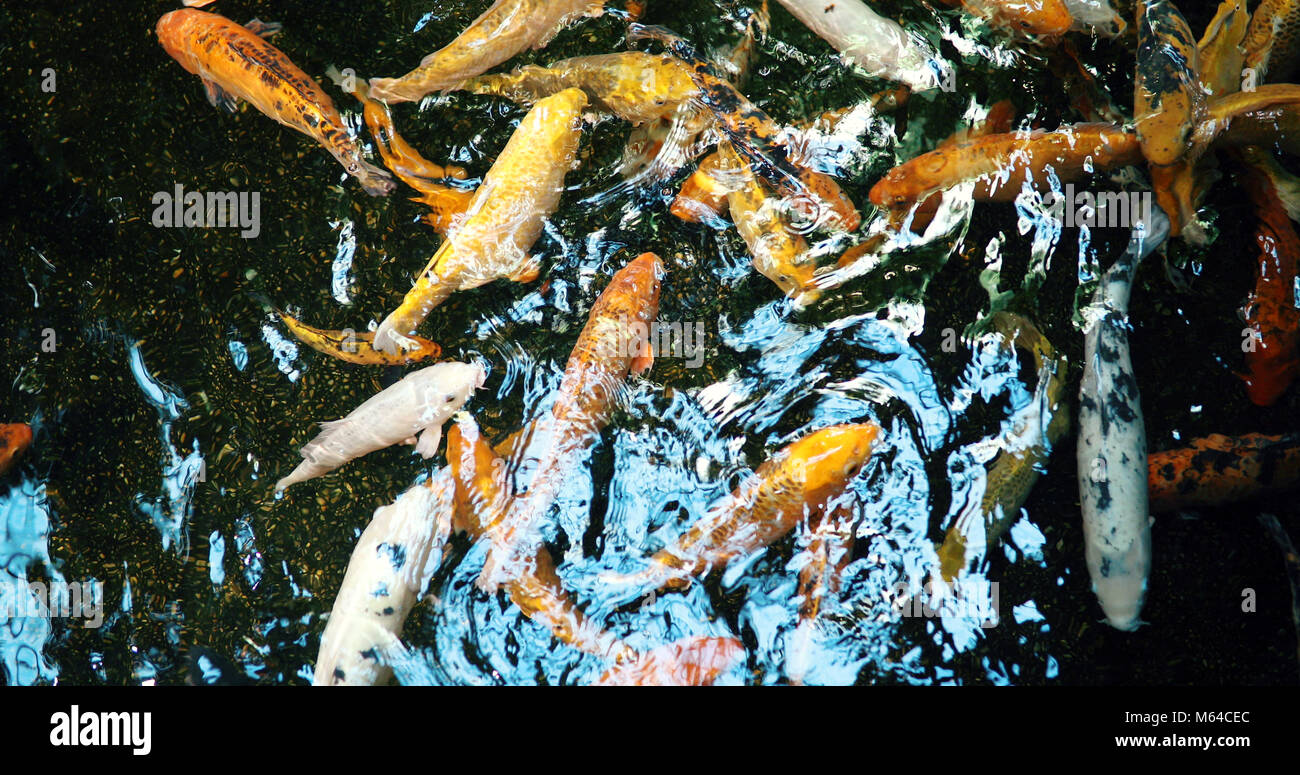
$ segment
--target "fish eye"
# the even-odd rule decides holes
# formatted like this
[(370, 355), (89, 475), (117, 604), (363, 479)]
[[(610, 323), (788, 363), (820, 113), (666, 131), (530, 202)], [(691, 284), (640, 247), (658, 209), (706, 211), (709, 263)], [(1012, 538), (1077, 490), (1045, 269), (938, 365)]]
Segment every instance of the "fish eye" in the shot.
[(455, 398), (456, 398), (454, 394), (447, 394), (445, 398), (445, 403), (450, 403), (454, 402)]

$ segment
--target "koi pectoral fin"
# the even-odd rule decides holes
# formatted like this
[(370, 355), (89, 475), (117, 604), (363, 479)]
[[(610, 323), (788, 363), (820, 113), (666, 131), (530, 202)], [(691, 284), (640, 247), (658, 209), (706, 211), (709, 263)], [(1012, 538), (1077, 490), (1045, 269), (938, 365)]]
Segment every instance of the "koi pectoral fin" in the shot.
[(428, 459), (434, 456), (438, 450), (442, 435), (442, 425), (434, 425), (425, 428), (420, 434), (418, 443), (416, 445), (416, 450), (424, 459)]
[(213, 106), (231, 113), (235, 113), (238, 108), (238, 102), (237, 98), (225, 91), (213, 81), (205, 78), (202, 81), (208, 101)]

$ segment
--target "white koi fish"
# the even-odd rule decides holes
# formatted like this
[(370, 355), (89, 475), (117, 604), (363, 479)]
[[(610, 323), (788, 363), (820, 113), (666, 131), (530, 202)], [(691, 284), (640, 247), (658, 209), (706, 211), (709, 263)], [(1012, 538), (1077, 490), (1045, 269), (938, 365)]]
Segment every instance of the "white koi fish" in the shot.
[(914, 91), (923, 91), (939, 86), (941, 74), (949, 68), (924, 41), (908, 32), (897, 23), (874, 12), (860, 0), (777, 0), (792, 14), (816, 34), (828, 42), (846, 58), (866, 69), (870, 75), (904, 83)]
[(294, 484), (323, 475), (354, 459), (398, 443), (414, 444), (418, 453), (427, 460), (436, 453), (441, 440), (443, 424), (462, 407), (473, 391), (484, 385), (485, 373), (481, 365), (456, 362), (443, 362), (414, 372), (369, 399), (342, 419), (321, 423), (322, 431), (300, 450), (303, 460), (292, 473), (277, 482), (276, 491), (282, 491)]
[(389, 682), (393, 671), (380, 658), (397, 641), (406, 618), (434, 574), (442, 558), (442, 550), (450, 534), (454, 503), (454, 482), (445, 468), (425, 483), (410, 487), (391, 504), (378, 508), (357, 543), (322, 636), (313, 685), (377, 685)]
[(1139, 392), (1130, 357), (1127, 310), (1135, 271), (1141, 260), (1163, 243), (1171, 226), (1164, 212), (1154, 207), (1133, 231), (1127, 250), (1105, 274), (1085, 314), (1088, 322), (1085, 332), (1085, 367), (1080, 391), (1077, 454), (1079, 490), (1083, 517), (1086, 560), (1094, 591), (1110, 625), (1129, 632), (1141, 624), (1138, 618), (1146, 590), (1151, 560), (1151, 538), (1148, 498), (1147, 448)]

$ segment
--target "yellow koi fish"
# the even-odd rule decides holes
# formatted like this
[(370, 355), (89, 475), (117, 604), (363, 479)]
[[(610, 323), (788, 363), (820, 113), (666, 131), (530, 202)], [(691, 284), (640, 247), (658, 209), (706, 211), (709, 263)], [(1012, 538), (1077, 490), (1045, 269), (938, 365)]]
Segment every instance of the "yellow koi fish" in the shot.
[(977, 508), (964, 509), (950, 527), (938, 552), (942, 580), (950, 583), (969, 566), (975, 537), (982, 534), (981, 549), (992, 547), (1019, 517), (1021, 506), (1030, 493), (1049, 456), (1052, 446), (1068, 430), (1069, 416), (1064, 403), (1066, 360), (1056, 353), (1046, 338), (1029, 320), (1007, 312), (998, 312), (991, 322), (993, 329), (1001, 334), (1004, 348), (1020, 348), (1032, 357), (1038, 383), (1033, 400), (1013, 416), (1005, 435), (998, 440), (998, 453), (988, 468), (984, 494)]
[(580, 16), (598, 16), (603, 12), (604, 2), (600, 0), (496, 0), (496, 2), (448, 45), (423, 59), (419, 67), (402, 77), (373, 79), (370, 84), (370, 97), (392, 103), (418, 100), (432, 92), (449, 90), (530, 48), (542, 49), (559, 30)]
[(644, 253), (619, 270), (597, 300), (569, 358), (547, 426), (548, 439), (527, 492), (514, 500), (505, 518), (488, 529), (487, 536), (491, 543), (479, 586), (493, 592), (502, 581), (519, 574), (519, 564), (526, 565), (540, 543), (537, 528), (565, 481), (582, 461), (584, 454), (595, 442), (618, 402), (618, 393), (628, 375), (648, 370), (653, 362), (647, 328), (657, 315), (662, 262), (654, 253)]
[(524, 118), (475, 193), (463, 222), (436, 252), (398, 308), (386, 317), (375, 333), (374, 348), (394, 354), (409, 346), (407, 338), (434, 308), (456, 291), (479, 287), (502, 277), (527, 284), (537, 278), (540, 267), (528, 252), (541, 233), (544, 219), (554, 211), (562, 195), (564, 176), (574, 167), (587, 98), (580, 89), (568, 89), (539, 101)]
[(365, 365), (400, 366), (438, 358), (442, 348), (436, 343), (420, 337), (410, 336), (414, 346), (395, 355), (377, 350), (373, 346), (374, 332), (357, 333), (349, 330), (329, 330), (310, 327), (284, 312), (276, 311), (295, 338), (318, 351), (349, 363)]
[(671, 115), (684, 103), (697, 97), (698, 91), (684, 62), (670, 55), (630, 51), (579, 57), (559, 61), (545, 67), (529, 65), (505, 74), (482, 75), (466, 82), (462, 88), (473, 93), (499, 96), (524, 105), (569, 88), (581, 88), (587, 95), (593, 108), (637, 125)]
[(844, 491), (872, 454), (881, 429), (873, 423), (832, 426), (809, 434), (787, 446), (763, 464), (732, 493), (710, 509), (704, 517), (669, 546), (653, 555), (649, 569), (632, 575), (606, 577), (613, 583), (649, 584), (654, 587), (685, 588), (692, 579), (764, 547), (786, 535), (803, 520), (816, 521), (823, 513), (829, 501)]
[(813, 275), (817, 267), (816, 262), (808, 253), (809, 247), (803, 237), (787, 228), (782, 216), (781, 199), (771, 195), (751, 172), (729, 142), (724, 141), (720, 146), (723, 165), (720, 175), (735, 175), (740, 180), (728, 186), (727, 200), (731, 215), (741, 236), (749, 248), (755, 269), (772, 281), (788, 296), (801, 305), (815, 302), (820, 294), (813, 284)]
[(377, 196), (389, 194), (396, 185), (388, 173), (364, 161), (359, 147), (349, 134), (331, 99), (314, 80), (291, 62), (285, 54), (263, 38), (280, 28), (254, 20), (246, 28), (216, 14), (190, 9), (182, 9), (165, 14), (157, 23), (157, 35), (165, 50), (188, 71), (202, 78), (210, 103), (234, 112), (238, 99), (246, 100), (258, 110), (282, 124), (314, 139), (333, 155), (349, 174), (358, 180), (368, 194)]

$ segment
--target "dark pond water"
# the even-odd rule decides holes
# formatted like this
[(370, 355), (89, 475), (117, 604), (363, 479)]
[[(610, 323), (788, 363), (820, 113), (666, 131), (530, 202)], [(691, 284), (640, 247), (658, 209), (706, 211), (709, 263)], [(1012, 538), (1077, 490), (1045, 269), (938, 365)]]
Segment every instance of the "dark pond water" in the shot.
[[(260, 300), (293, 307), (316, 326), (359, 328), (386, 315), (440, 242), (402, 190), (387, 199), (368, 198), (317, 145), (250, 110), (227, 116), (208, 105), (199, 82), (164, 54), (152, 30), (169, 3), (122, 1), (3, 7), (0, 238), (0, 422), (34, 421), (38, 439), (20, 467), (0, 482), (0, 512), (9, 522), (3, 561), (35, 578), (98, 581), (107, 611), (99, 629), (64, 619), (12, 621), (0, 635), (3, 683), (183, 683), (186, 654), (199, 646), (234, 662), (261, 685), (309, 683), (323, 626), (355, 539), (372, 514), (431, 468), (404, 448), (375, 453), (276, 501), (269, 486), (292, 467), (315, 422), (342, 416), (393, 378), (384, 371), (341, 363), (296, 344)], [(754, 271), (736, 232), (679, 222), (666, 208), (683, 176), (597, 207), (581, 202), (614, 184), (628, 126), (611, 120), (589, 130), (562, 206), (535, 247), (545, 269), (538, 284), (497, 283), (453, 296), (422, 330), (452, 357), (485, 359), (490, 379), (469, 407), (493, 440), (510, 433), (542, 406), (605, 279), (632, 256), (651, 249), (666, 260), (660, 319), (703, 324), (709, 350), (700, 368), (664, 358), (641, 380), (562, 499), (553, 551), (574, 590), (615, 555), (650, 552), (780, 446), (811, 427), (871, 417), (890, 439), (855, 487), (861, 510), (855, 564), (814, 650), (812, 681), (835, 683), (1188, 684), (1297, 684), (1290, 600), (1279, 553), (1254, 518), (1268, 510), (1294, 528), (1300, 514), (1293, 497), (1158, 519), (1145, 627), (1129, 635), (1104, 626), (1084, 568), (1072, 435), (1059, 444), (1007, 548), (993, 551), (985, 576), (999, 584), (999, 625), (902, 618), (879, 594), (896, 582), (920, 582), (954, 498), (949, 455), (999, 430), (1008, 398), (968, 398), (1012, 374), (978, 374), (970, 342), (945, 351), (945, 329), (960, 333), (990, 310), (989, 284), (1034, 321), (1070, 362), (1068, 396), (1078, 393), (1082, 345), (1075, 304), (1084, 267), (1108, 264), (1127, 240), (1126, 231), (1065, 229), (1054, 242), (1022, 228), (1014, 205), (981, 205), (946, 237), (889, 254), (875, 267), (800, 311)], [(1216, 239), (1205, 249), (1174, 243), (1142, 266), (1132, 306), (1134, 358), (1153, 450), (1209, 433), (1292, 432), (1300, 418), (1300, 391), (1266, 411), (1250, 404), (1239, 381), (1240, 305), (1252, 283), (1253, 217), (1241, 192), (1226, 184), (1208, 199)], [(901, 114), (879, 119), (850, 163), (844, 187), (872, 220), (866, 192), (885, 169), (948, 136), (971, 110), (1012, 98), (1026, 127), (1078, 121), (1044, 57), (955, 12), (901, 0), (876, 5), (932, 39), (959, 68), (956, 91), (915, 97)], [(435, 681), (481, 684), (586, 681), (606, 665), (560, 645), (503, 600), (471, 590), (477, 567), (460, 541), (403, 633)], [(284, 23), (276, 44), (318, 80), (331, 63), (367, 76), (400, 74), (460, 31), (487, 2), (221, 2), (210, 8), (239, 22), (255, 17)], [(778, 683), (786, 680), (785, 645), (795, 621), (792, 537), (737, 570), (645, 606), (617, 609), (602, 624), (646, 647), (689, 634), (731, 633), (744, 641), (748, 658), (725, 682)], [(781, 122), (860, 102), (890, 84), (853, 74), (783, 9), (776, 8), (746, 93)], [(524, 110), (492, 98), (456, 94), (394, 111), (399, 125), (426, 157), (485, 173)], [(151, 197), (180, 183), (190, 190), (259, 191), (262, 232), (251, 240), (230, 229), (154, 228)], [(728, 2), (651, 0), (645, 20), (670, 27), (706, 49), (735, 43)], [(627, 48), (622, 22), (610, 16), (577, 25), (511, 65)], [(1081, 54), (1123, 108), (1132, 106), (1131, 47), (1077, 37)], [(1207, 5), (1184, 9), (1196, 31), (1210, 18)], [(337, 104), (354, 120), (356, 104), (330, 87)], [(56, 91), (41, 91), (43, 69), (55, 70)], [(1258, 594), (1257, 611), (1241, 611), (1245, 589)]]

